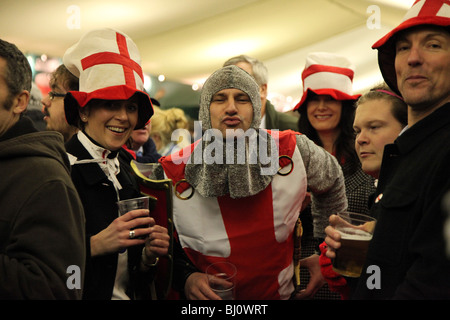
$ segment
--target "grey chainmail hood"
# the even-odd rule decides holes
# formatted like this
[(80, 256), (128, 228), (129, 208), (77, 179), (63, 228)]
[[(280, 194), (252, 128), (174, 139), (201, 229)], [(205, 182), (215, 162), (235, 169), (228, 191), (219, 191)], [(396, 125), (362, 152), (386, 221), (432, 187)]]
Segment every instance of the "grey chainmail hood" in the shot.
[[(278, 170), (278, 154), (274, 149), (276, 145), (272, 137), (264, 130), (259, 129), (261, 118), (261, 101), (259, 91), (259, 87), (251, 75), (237, 66), (231, 65), (218, 70), (209, 77), (203, 87), (200, 99), (199, 119), (202, 123), (204, 134), (201, 141), (192, 152), (191, 161), (186, 165), (185, 174), (186, 179), (203, 197), (215, 197), (228, 195), (233, 198), (242, 198), (257, 194), (268, 186), (276, 172), (261, 174), (262, 170), (270, 165), (261, 162), (259, 150), (268, 150), (268, 157), (277, 161), (276, 168)], [(243, 149), (235, 139), (213, 139), (215, 129), (211, 127), (210, 106), (213, 95), (222, 90), (232, 88), (241, 90), (249, 96), (253, 106), (253, 119), (249, 129), (246, 133), (247, 138)], [(212, 162), (205, 161), (206, 151), (213, 149), (208, 155), (216, 160)], [(201, 163), (194, 163), (193, 159), (203, 159)], [(233, 159), (226, 157), (233, 151)], [(245, 162), (241, 161), (240, 157), (245, 157)], [(248, 131), (255, 134), (247, 136)], [(258, 156), (252, 158), (250, 154)], [(203, 153), (199, 158), (198, 153)], [(248, 160), (257, 159), (254, 161)]]
[(209, 77), (204, 84), (201, 95), (200, 100), (199, 120), (202, 121), (202, 126), (203, 130), (211, 129), (210, 110), (210, 105), (213, 95), (222, 90), (225, 89), (233, 88), (241, 90), (247, 94), (250, 98), (253, 106), (253, 120), (250, 127), (255, 129), (259, 128), (261, 119), (261, 100), (259, 92), (259, 87), (251, 75), (250, 75), (245, 71), (237, 66), (231, 65), (218, 70)]

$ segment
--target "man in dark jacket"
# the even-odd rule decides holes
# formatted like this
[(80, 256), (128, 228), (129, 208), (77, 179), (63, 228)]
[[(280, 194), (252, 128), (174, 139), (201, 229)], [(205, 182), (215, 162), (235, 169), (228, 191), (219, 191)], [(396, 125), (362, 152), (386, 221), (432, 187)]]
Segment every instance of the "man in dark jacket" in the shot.
[(69, 174), (69, 162), (64, 148), (62, 135), (55, 132), (38, 132), (30, 119), (22, 115), (28, 104), (31, 85), (31, 69), (26, 58), (14, 45), (0, 39), (0, 166), (1, 170), (0, 193), (0, 299), (81, 299), (85, 263), (84, 218), (82, 206)]
[[(375, 202), (371, 210), (378, 220), (369, 248), (366, 264), (353, 297), (357, 299), (450, 299), (450, 259), (446, 254), (444, 236), (444, 223), (446, 216), (443, 209), (443, 197), (450, 189), (450, 146), (448, 142), (450, 138), (450, 20), (448, 1), (436, 0), (422, 0), (414, 2), (401, 24), (372, 46), (378, 50), (378, 59), (381, 71), (386, 82), (394, 92), (401, 94), (408, 107), (408, 129), (401, 134), (394, 143), (385, 147)], [(327, 245), (335, 247), (335, 232), (327, 227)], [(333, 259), (334, 253), (328, 252), (328, 256)]]

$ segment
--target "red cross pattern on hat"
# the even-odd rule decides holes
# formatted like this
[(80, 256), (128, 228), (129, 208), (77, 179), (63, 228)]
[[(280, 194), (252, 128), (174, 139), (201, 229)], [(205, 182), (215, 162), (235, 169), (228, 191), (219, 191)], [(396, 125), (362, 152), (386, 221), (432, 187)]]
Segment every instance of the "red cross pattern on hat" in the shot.
[(144, 77), (142, 68), (140, 64), (141, 60), (137, 46), (130, 37), (123, 33), (109, 28), (103, 28), (88, 32), (74, 45), (67, 50), (63, 57), (63, 63), (72, 74), (79, 78), (79, 91), (69, 91), (65, 98), (64, 104), (66, 119), (69, 124), (77, 125), (78, 113), (78, 107), (84, 108), (88, 102), (95, 99), (106, 100), (127, 100), (134, 96), (139, 99), (139, 118), (136, 128), (143, 128), (153, 113), (153, 109), (148, 95), (144, 90)]
[(136, 87), (135, 78), (133, 72), (134, 71), (138, 74), (142, 81), (144, 81), (143, 73), (141, 66), (137, 62), (132, 60), (129, 53), (127, 43), (125, 36), (117, 32), (116, 33), (117, 45), (120, 53), (110, 52), (103, 52), (95, 53), (81, 60), (83, 70), (94, 66), (100, 64), (119, 64), (123, 66), (124, 75), (126, 84), (132, 87)]
[(448, 26), (450, 19), (450, 0), (416, 0), (404, 17), (399, 25), (375, 43), (372, 48), (376, 49), (382, 46), (395, 34), (400, 31), (414, 26), (427, 24), (431, 25)]
[(444, 27), (448, 27), (450, 24), (450, 0), (416, 0), (412, 6), (408, 11), (398, 26), (393, 29), (371, 46), (374, 49), (378, 49), (378, 60), (381, 72), (385, 81), (393, 91), (398, 94), (400, 93), (397, 87), (397, 83), (394, 65), (395, 53), (395, 41), (389, 41), (391, 40), (395, 40), (395, 36), (404, 30), (421, 25), (432, 25)]
[(69, 70), (80, 79), (80, 86), (79, 91), (84, 92), (93, 92), (97, 90), (115, 86), (127, 86), (134, 89), (142, 90), (144, 79), (142, 68), (140, 64), (141, 60), (138, 48), (131, 38), (121, 32), (107, 28), (90, 31), (82, 37), (79, 42), (67, 50), (63, 58), (64, 63)]
[(449, 16), (444, 12), (450, 10), (450, 0), (416, 0), (402, 21), (415, 17), (428, 16)]

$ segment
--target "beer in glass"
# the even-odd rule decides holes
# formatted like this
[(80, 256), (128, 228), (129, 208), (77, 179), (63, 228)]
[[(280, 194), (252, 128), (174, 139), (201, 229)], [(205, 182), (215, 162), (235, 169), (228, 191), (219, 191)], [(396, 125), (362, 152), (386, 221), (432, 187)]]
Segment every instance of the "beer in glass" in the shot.
[(341, 246), (336, 251), (336, 256), (333, 262), (333, 270), (340, 274), (349, 277), (359, 277), (365, 262), (369, 243), (372, 238), (373, 232), (375, 227), (376, 219), (367, 215), (349, 212), (346, 212), (338, 215), (340, 219), (334, 228), (341, 234)]

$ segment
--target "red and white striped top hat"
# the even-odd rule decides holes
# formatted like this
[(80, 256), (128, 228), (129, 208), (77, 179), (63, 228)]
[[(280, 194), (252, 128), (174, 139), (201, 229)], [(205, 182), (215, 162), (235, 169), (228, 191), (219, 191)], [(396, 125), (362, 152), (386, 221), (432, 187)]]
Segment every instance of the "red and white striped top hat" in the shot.
[(300, 102), (295, 106), (294, 110), (300, 109), (306, 101), (310, 92), (312, 92), (318, 95), (328, 95), (335, 99), (340, 101), (345, 100), (357, 100), (360, 95), (353, 95), (352, 92), (353, 78), (355, 69), (353, 65), (346, 57), (331, 53), (323, 52), (315, 52), (307, 55), (305, 68), (302, 73), (303, 95)]
[(76, 125), (79, 117), (78, 107), (84, 108), (91, 99), (114, 100), (126, 100), (135, 95), (139, 99), (138, 122), (135, 129), (143, 128), (148, 122), (153, 113), (153, 109), (150, 98), (144, 91), (144, 80), (139, 51), (133, 40), (123, 33), (109, 28), (93, 30), (86, 34), (74, 45), (67, 50), (63, 57), (63, 62), (70, 72), (79, 78), (79, 91), (69, 91), (64, 100), (66, 119), (69, 124)]
[(395, 37), (399, 32), (409, 28), (421, 25), (433, 25), (447, 27), (450, 25), (450, 0), (416, 0), (412, 6), (407, 12), (400, 24), (379, 40), (371, 47), (374, 49), (378, 49), (378, 61), (380, 69), (385, 81), (390, 87), (394, 91), (399, 94), (395, 70)]

